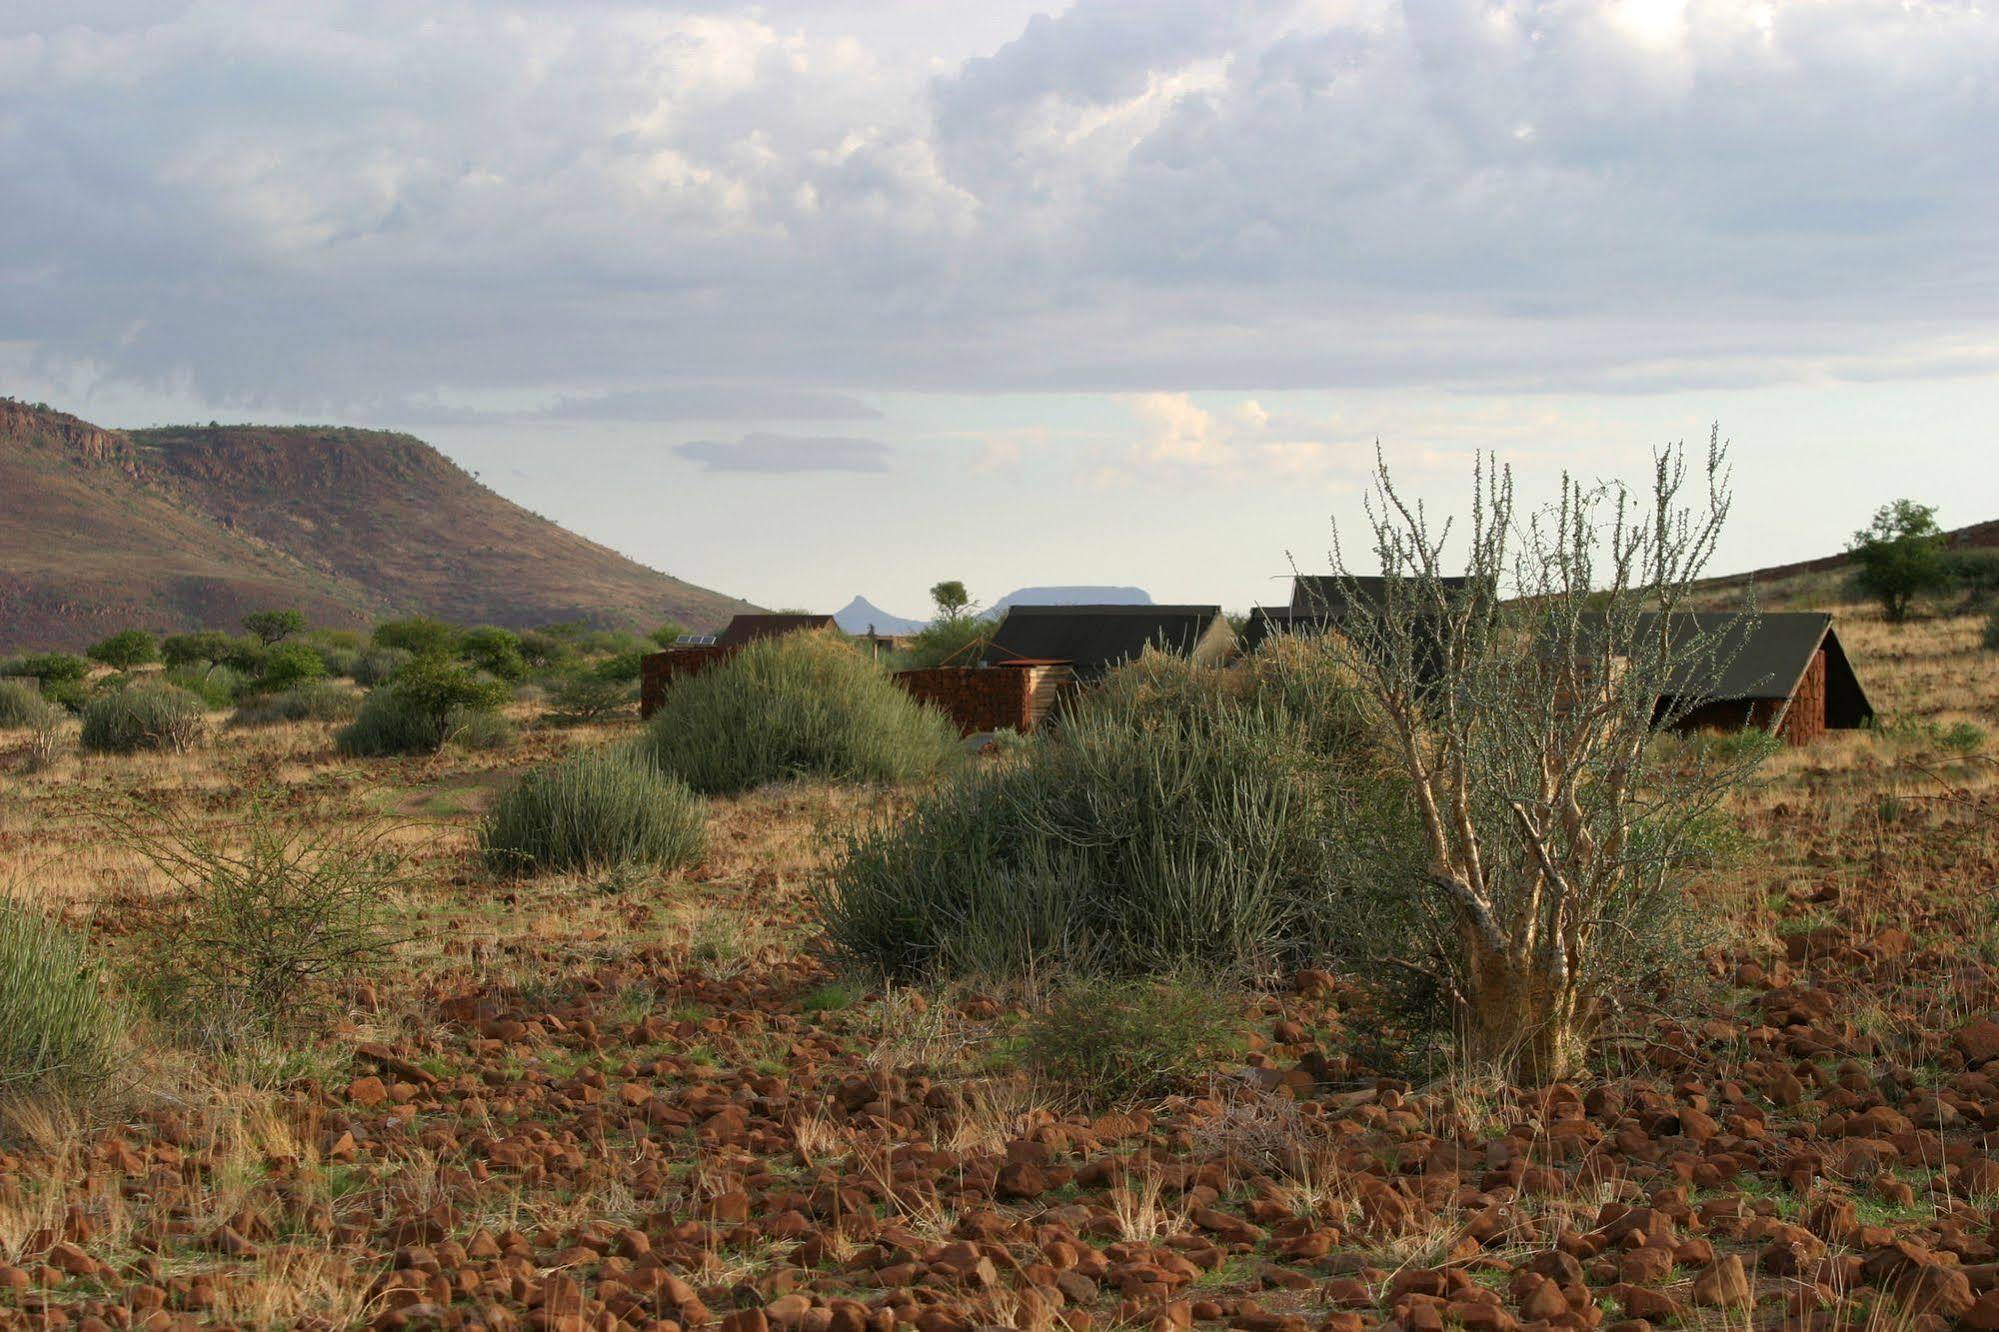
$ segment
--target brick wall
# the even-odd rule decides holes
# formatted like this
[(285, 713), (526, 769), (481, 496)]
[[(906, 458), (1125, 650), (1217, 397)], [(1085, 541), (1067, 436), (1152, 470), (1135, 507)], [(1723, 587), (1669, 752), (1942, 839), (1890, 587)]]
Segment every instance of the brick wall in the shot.
[(1067, 668), (1031, 667), (1002, 667), (980, 668), (945, 667), (897, 672), (893, 678), (914, 698), (946, 713), (965, 735), (998, 730), (1031, 731), (1041, 720), (1053, 702), (1060, 684), (1070, 676)]
[(946, 667), (896, 672), (894, 678), (899, 685), (915, 699), (945, 712), (965, 735), (1007, 729), (1025, 732), (1032, 725), (1027, 711), (1031, 690), (1030, 671), (1023, 669)]
[(733, 646), (710, 645), (670, 649), (648, 655), (642, 659), (640, 717), (648, 718), (662, 705), (667, 689), (675, 678), (695, 674), (733, 655), (737, 648)]

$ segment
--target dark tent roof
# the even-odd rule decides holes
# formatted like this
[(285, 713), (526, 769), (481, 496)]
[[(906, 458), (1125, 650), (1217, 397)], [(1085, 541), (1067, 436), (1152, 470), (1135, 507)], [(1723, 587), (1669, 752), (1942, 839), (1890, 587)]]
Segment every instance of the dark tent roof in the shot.
[(1252, 608), (1240, 637), (1240, 646), (1244, 652), (1253, 652), (1272, 636), (1284, 634), (1313, 634), (1333, 625), (1333, 617), (1321, 615), (1300, 613), (1287, 606), (1258, 606)]
[(1123, 662), (1135, 659), (1148, 647), (1183, 656), (1220, 655), (1233, 641), (1219, 605), (1081, 605), (1031, 606), (1015, 604), (998, 625), (982, 659), (988, 666), (1022, 658), (1072, 663), (1079, 677), (1089, 678)]
[[(1719, 612), (1678, 612), (1669, 619), (1667, 643), (1683, 643), (1695, 637), (1713, 637), (1717, 646), (1711, 654), (1677, 664), (1669, 695), (1685, 701), (1786, 700), (1793, 695), (1821, 646), (1825, 649), (1827, 672), (1826, 726), (1835, 730), (1861, 726), (1874, 715), (1833, 628), (1831, 615), (1817, 612), (1741, 613)], [(1635, 631), (1644, 637), (1658, 632), (1656, 612), (1641, 615)]]
[(778, 636), (793, 632), (838, 628), (833, 616), (813, 614), (737, 614), (716, 641), (717, 646), (739, 646), (758, 639)]
[[(1301, 575), (1294, 576), (1289, 612), (1294, 616), (1337, 620), (1349, 611), (1349, 587), (1363, 601), (1374, 607), (1382, 604), (1388, 579), (1378, 576), (1348, 578), (1338, 575)], [(1467, 586), (1470, 581), (1467, 577), (1440, 577), (1437, 581), (1446, 592), (1455, 592)], [(1404, 579), (1405, 586), (1414, 580)]]

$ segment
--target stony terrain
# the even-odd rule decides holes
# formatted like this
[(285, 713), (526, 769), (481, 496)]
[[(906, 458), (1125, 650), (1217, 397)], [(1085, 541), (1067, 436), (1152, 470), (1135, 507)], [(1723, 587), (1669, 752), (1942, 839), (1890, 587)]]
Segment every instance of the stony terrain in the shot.
[(1989, 744), (1944, 739), (1952, 722), (1999, 727), (1999, 658), (1978, 651), (1976, 620), (1941, 618), (1895, 633), (1858, 611), (1841, 616), (1845, 644), (1891, 727), (1780, 756), (1738, 810), (1746, 837), (1737, 865), (1701, 889), (1723, 931), (1707, 957), (1710, 988), (1685, 1012), (1632, 1011), (1585, 1080), (1516, 1094), (1463, 1075), (1404, 1081), (1338, 977), (1308, 970), (1241, 999), (1239, 1048), (1178, 1095), (1130, 1106), (1089, 1106), (1024, 1074), (1010, 1055), (1021, 995), (867, 990), (827, 969), (809, 924), (808, 885), (846, 827), (895, 811), (900, 795), (791, 788), (715, 804), (707, 862), (672, 879), (495, 883), (470, 855), (469, 825), (509, 770), (612, 731), (538, 732), (515, 753), (364, 763), (335, 759), (319, 725), (224, 733), (216, 749), (180, 758), (77, 759), (25, 776), (0, 752), (0, 878), (91, 919), (112, 950), (148, 909), (143, 867), (95, 837), (84, 811), (120, 791), (185, 802), (220, 826), (269, 789), (299, 821), (396, 818), (426, 877), (401, 905), (409, 943), (323, 1045), (236, 1058), (146, 1055), (111, 1108), (91, 1118), (30, 1101), (10, 1106), (0, 1153), (0, 1308), (9, 1322), (38, 1326), (721, 1328), (726, 1332), (1229, 1327), (1254, 1332), (1373, 1327), (1999, 1327), (1999, 796)]
[(424, 613), (462, 622), (524, 627), (585, 619), (600, 627), (649, 630), (668, 617), (700, 629), (717, 628), (748, 604), (649, 569), (513, 504), (407, 434), (334, 428), (194, 427), (136, 431), (107, 430), (63, 413), (0, 399), (0, 643), (15, 651), (77, 648), (117, 630), (138, 626), (156, 632), (232, 626), (246, 612), (290, 605), (319, 625), (356, 627), (399, 614)]

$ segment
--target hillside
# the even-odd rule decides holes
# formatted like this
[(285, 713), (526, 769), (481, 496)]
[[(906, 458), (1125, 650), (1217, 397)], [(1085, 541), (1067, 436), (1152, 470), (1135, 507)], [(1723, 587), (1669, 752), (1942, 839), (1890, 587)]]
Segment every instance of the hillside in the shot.
[(385, 616), (422, 612), (464, 622), (525, 626), (572, 619), (609, 627), (644, 628), (670, 617), (697, 629), (717, 627), (748, 604), (657, 572), (532, 514), (488, 489), (429, 446), (408, 435), (341, 428), (197, 427), (136, 431), (106, 430), (69, 415), (0, 399), (0, 648), (75, 647), (122, 627), (162, 630), (231, 625), (250, 609), (296, 605), (318, 624), (355, 627)]
[[(1825, 608), (1852, 599), (1847, 585), (1850, 556), (1842, 553), (1711, 578), (1698, 585), (1700, 603), (1717, 609), (1739, 605), (1745, 591), (1752, 591), (1757, 605), (1768, 610)], [(1999, 549), (1999, 520), (1990, 520), (1945, 532), (1946, 544), (1953, 549)]]

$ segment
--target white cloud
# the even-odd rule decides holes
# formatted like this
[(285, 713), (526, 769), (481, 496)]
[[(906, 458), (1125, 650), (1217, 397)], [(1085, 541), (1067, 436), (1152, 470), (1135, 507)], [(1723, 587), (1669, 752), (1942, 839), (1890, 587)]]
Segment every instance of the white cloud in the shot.
[[(1397, 384), (1479, 392), (1796, 382), (1803, 376), (1988, 374), (1999, 289), (1999, 177), (1989, 169), (1990, 127), (1999, 117), (1999, 20), (1969, 0), (1597, 0), (1257, 0), (1162, 6), (1150, 0), (1081, 0), (1051, 17), (983, 5), (975, 18), (901, 0), (659, 7), (614, 3), (260, 5), (250, 0), (49, 0), (15, 7), (0, 25), (0, 176), (14, 184), (0, 219), (0, 340), (32, 342), (45, 379), (77, 368), (231, 404), (335, 404), (531, 388), (545, 395), (745, 380), (813, 390), (1265, 389)], [(1157, 437), (1166, 451), (1213, 452), (1218, 427), (1184, 419)]]

